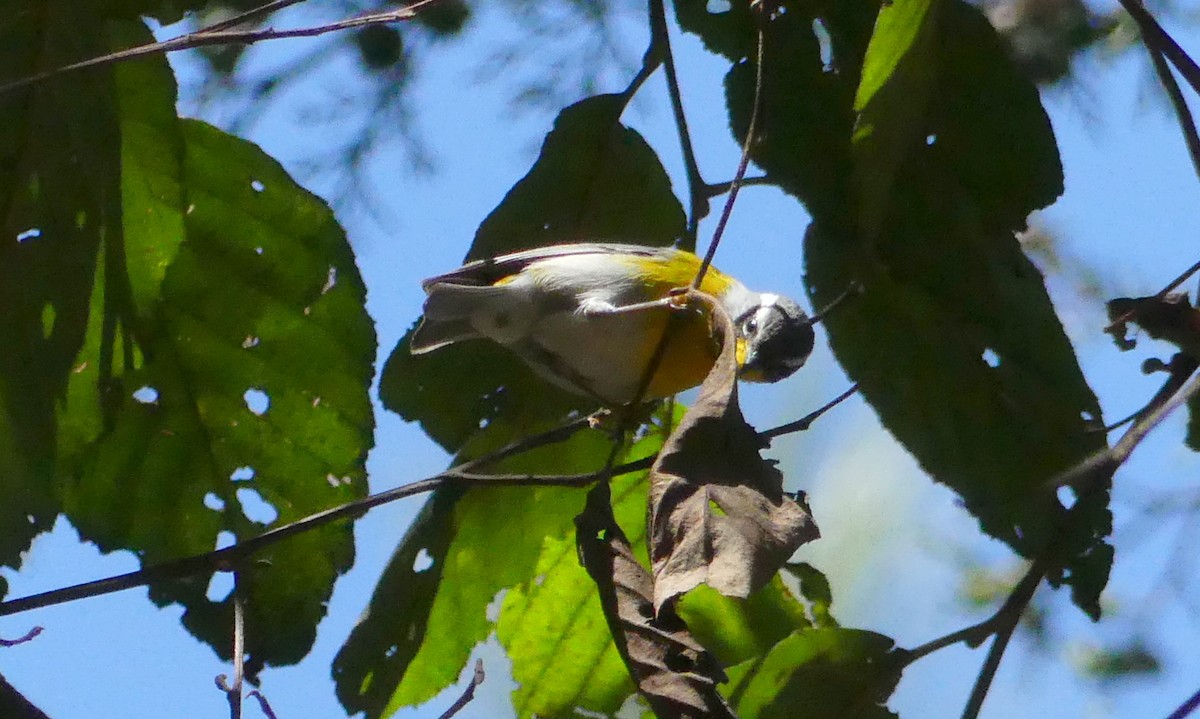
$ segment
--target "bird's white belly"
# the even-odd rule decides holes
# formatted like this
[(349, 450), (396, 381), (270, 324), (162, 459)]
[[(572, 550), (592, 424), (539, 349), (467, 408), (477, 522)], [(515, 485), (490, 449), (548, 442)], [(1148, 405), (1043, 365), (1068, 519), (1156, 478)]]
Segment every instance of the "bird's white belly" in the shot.
[(662, 325), (654, 320), (667, 310), (650, 310), (606, 316), (586, 316), (575, 313), (556, 313), (546, 317), (533, 328), (530, 339), (556, 360), (576, 384), (581, 384), (600, 398), (618, 403), (631, 401), (645, 370), (644, 359), (651, 354), (658, 339), (654, 330)]

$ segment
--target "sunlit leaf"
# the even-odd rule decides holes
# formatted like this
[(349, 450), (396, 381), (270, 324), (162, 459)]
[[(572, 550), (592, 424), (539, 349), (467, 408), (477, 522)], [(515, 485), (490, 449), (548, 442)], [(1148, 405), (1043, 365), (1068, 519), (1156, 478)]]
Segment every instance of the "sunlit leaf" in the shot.
[[(370, 380), (374, 335), (362, 306), (364, 290), (345, 238), (325, 205), (296, 186), (281, 168), (255, 147), (198, 122), (184, 122), (174, 133), (184, 154), (180, 175), (132, 156), (123, 161), (127, 253), (140, 255), (126, 263), (133, 307), (123, 314), (115, 349), (92, 339), (101, 329), (93, 325), (62, 416), (65, 425), (80, 433), (107, 400), (115, 407), (109, 426), (93, 426), (94, 436), (65, 487), (68, 515), (84, 535), (105, 550), (132, 549), (150, 563), (213, 549), (222, 530), (241, 539), (365, 493), (363, 462), (371, 440), (372, 418), (366, 390)], [(299, 661), (310, 647), (335, 578), (349, 568), (354, 554), (349, 527), (342, 524), (311, 532), (262, 553), (266, 562), (242, 568), (248, 620), (260, 629), (248, 637), (249, 668)], [(232, 604), (228, 597), (206, 597), (207, 576), (150, 587), (152, 600), (184, 604), (184, 625), (227, 657)], [(123, 359), (105, 394), (98, 370), (113, 352)], [(104, 263), (125, 258), (106, 242)], [(122, 287), (103, 274), (104, 291), (110, 296)], [(178, 242), (181, 229), (186, 235), (176, 252), (160, 243)]]
[(841, 629), (811, 629), (798, 632), (776, 645), (762, 660), (752, 660), (730, 669), (731, 691), (739, 717), (743, 719), (763, 719), (805, 717), (828, 719), (884, 719), (898, 716), (886, 708), (885, 704), (900, 677), (898, 658), (892, 651), (894, 643), (885, 636), (861, 630)]

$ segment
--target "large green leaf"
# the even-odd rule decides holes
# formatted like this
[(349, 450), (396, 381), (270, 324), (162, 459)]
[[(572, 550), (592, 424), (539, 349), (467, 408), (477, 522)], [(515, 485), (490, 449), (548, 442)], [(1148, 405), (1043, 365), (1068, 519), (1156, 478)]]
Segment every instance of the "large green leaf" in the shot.
[[(64, 425), (84, 429), (106, 402), (116, 402), (109, 424), (99, 426), (66, 485), (67, 514), (84, 535), (105, 550), (132, 549), (147, 563), (213, 549), (222, 530), (240, 539), (365, 494), (363, 462), (371, 441), (372, 419), (368, 396), (374, 335), (363, 308), (364, 291), (350, 248), (326, 205), (296, 186), (281, 167), (255, 147), (196, 121), (174, 130), (184, 154), (177, 189), (165, 165), (123, 156), (123, 186), (128, 222), (125, 254), (106, 242), (104, 266), (123, 260), (129, 274), (103, 280), (106, 298), (121, 292), (125, 276), (135, 310), (124, 314), (117, 339), (119, 364), (105, 356), (114, 346), (89, 337), (63, 413)], [(298, 661), (308, 652), (336, 576), (349, 568), (354, 554), (349, 526), (339, 525), (311, 532), (274, 547), (241, 573), (248, 611), (250, 668)], [(207, 576), (150, 587), (152, 600), (183, 603), (185, 626), (228, 656), (232, 600), (206, 598)], [(171, 229), (187, 233), (172, 261), (162, 245)], [(106, 386), (100, 373), (107, 362), (120, 370)], [(160, 296), (152, 303), (157, 277), (162, 277)]]
[[(60, 507), (53, 480), (58, 438), (54, 406), (62, 400), (86, 331), (97, 253), (102, 239), (121, 242), (119, 97), (110, 70), (71, 75), (0, 96), (0, 335), (6, 339), (0, 345), (0, 495), (0, 564), (19, 567), (20, 555), (34, 535), (49, 528)], [(0, 2), (0, 84), (111, 50), (103, 13), (87, 4), (12, 2)], [(0, 596), (7, 584), (0, 578)]]
[[(340, 699), (349, 712), (365, 711), (369, 717), (385, 716), (400, 707), (422, 703), (456, 680), (472, 649), (493, 630), (485, 609), (502, 590), (533, 579), (544, 543), (573, 536), (573, 518), (583, 506), (584, 490), (559, 487), (478, 488), (464, 493), (439, 493), (406, 537), (376, 589), (367, 613), (336, 657), (333, 669)], [(564, 443), (534, 450), (497, 464), (492, 471), (527, 473), (567, 473), (595, 471), (608, 456), (610, 441), (604, 433), (588, 430)], [(492, 447), (483, 436), (464, 451), (473, 456)], [(397, 602), (396, 596), (407, 596), (411, 586), (421, 589), (420, 600)], [(433, 563), (429, 568), (413, 566), (418, 555)]]

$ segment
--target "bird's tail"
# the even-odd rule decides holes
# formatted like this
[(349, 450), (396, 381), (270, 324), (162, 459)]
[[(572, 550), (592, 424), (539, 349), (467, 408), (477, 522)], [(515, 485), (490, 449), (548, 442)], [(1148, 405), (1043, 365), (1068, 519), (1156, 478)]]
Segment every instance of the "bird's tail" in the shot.
[(412, 354), (422, 354), (462, 340), (482, 337), (473, 324), (472, 319), (493, 300), (499, 289), (489, 286), (480, 286), (450, 283), (435, 283), (426, 288), (428, 295), (424, 304), (422, 321), (413, 334), (409, 349)]

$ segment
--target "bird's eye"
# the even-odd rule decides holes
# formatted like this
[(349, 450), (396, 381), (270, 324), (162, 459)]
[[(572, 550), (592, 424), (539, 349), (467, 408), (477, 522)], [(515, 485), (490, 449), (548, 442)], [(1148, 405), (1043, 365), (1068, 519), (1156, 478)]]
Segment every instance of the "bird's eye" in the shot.
[(745, 320), (743, 324), (743, 331), (745, 335), (750, 335), (756, 332), (758, 328), (757, 320), (752, 317)]

